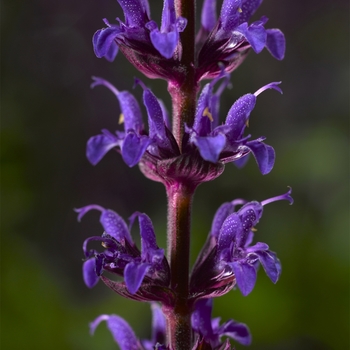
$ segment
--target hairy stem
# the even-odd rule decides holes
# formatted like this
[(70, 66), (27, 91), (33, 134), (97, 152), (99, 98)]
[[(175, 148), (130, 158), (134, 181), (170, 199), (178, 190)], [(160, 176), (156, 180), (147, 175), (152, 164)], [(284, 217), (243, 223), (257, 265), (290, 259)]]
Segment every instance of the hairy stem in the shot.
[(167, 318), (167, 329), (168, 343), (172, 350), (191, 350), (191, 309), (188, 304), (189, 288), (189, 267), (190, 245), (191, 205), (195, 186), (191, 186), (181, 183), (177, 183), (167, 187), (168, 207), (168, 253), (170, 262), (171, 276), (171, 287), (176, 296), (174, 309), (164, 310)]
[(185, 73), (185, 80), (180, 84), (176, 82), (170, 81), (168, 86), (168, 90), (172, 98), (173, 108), (173, 127), (172, 131), (181, 151), (182, 147), (182, 142), (184, 134), (184, 127), (185, 123), (190, 126), (192, 125), (195, 113), (196, 103), (196, 97), (198, 90), (198, 83), (195, 76), (195, 0), (175, 0), (175, 5), (177, 16), (181, 16), (187, 19), (187, 25), (185, 30), (180, 35), (182, 50), (182, 56), (179, 64), (181, 68)]

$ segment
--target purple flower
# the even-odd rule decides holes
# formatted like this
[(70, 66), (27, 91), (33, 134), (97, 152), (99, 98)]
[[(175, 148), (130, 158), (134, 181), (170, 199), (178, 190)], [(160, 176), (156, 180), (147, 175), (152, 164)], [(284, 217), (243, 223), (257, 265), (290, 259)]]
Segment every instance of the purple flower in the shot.
[[(223, 204), (216, 212), (208, 239), (203, 248), (195, 264), (191, 277), (191, 292), (194, 298), (204, 297), (206, 295), (215, 296), (212, 291), (217, 285), (222, 286), (228, 281), (232, 284), (233, 277), (238, 287), (245, 296), (249, 294), (254, 287), (257, 276), (257, 268), (261, 264), (266, 273), (274, 284), (278, 281), (281, 271), (281, 264), (275, 253), (269, 250), (269, 245), (259, 242), (252, 246), (254, 227), (259, 221), (263, 212), (263, 206), (269, 203), (280, 200), (288, 200), (292, 205), (291, 188), (287, 193), (261, 202), (247, 202), (241, 199)], [(235, 206), (244, 204), (236, 213)]]
[(112, 62), (117, 54), (119, 48), (133, 65), (147, 76), (151, 78), (173, 78), (178, 76), (172, 68), (181, 57), (181, 48), (179, 44), (179, 33), (185, 29), (187, 22), (186, 18), (176, 17), (174, 4), (174, 0), (164, 0), (164, 4), (160, 30), (154, 21), (150, 20), (149, 7), (148, 0), (117, 0), (124, 11), (125, 18), (124, 22), (117, 18), (119, 24), (110, 24), (105, 18), (104, 21), (107, 27), (99, 30), (94, 34), (93, 41), (94, 52), (98, 58), (104, 57)]
[[(88, 140), (86, 153), (89, 161), (95, 166), (108, 151), (117, 147), (121, 150), (121, 154), (126, 164), (132, 167), (139, 163), (142, 171), (145, 175), (153, 180), (165, 183), (182, 179), (190, 179), (194, 183), (199, 183), (211, 180), (220, 175), (224, 168), (223, 164), (234, 161), (236, 165), (241, 166), (247, 159), (249, 152), (253, 154), (263, 175), (269, 173), (274, 165), (275, 155), (273, 148), (263, 142), (265, 138), (261, 137), (255, 140), (249, 140), (250, 135), (243, 137), (251, 113), (255, 105), (257, 96), (267, 89), (273, 89), (282, 92), (278, 86), (279, 82), (267, 84), (253, 94), (247, 94), (238, 99), (232, 106), (227, 115), (225, 124), (219, 126), (219, 99), (221, 94), (228, 82), (228, 74), (223, 73), (204, 87), (198, 101), (194, 123), (192, 127), (186, 127), (186, 131), (189, 137), (184, 138), (182, 155), (169, 126), (168, 115), (162, 103), (140, 80), (135, 80), (143, 89), (143, 102), (146, 108), (148, 116), (148, 131), (144, 126), (139, 105), (133, 95), (126, 91), (119, 91), (111, 84), (103, 79), (95, 77), (92, 86), (103, 85), (114, 93), (120, 103), (121, 115), (120, 121), (124, 123), (124, 131), (118, 131), (114, 134), (104, 129), (101, 134), (92, 137)], [(226, 79), (214, 93), (214, 85), (221, 78)]]
[(223, 89), (222, 85), (214, 95), (213, 91), (214, 85), (220, 78), (228, 76), (222, 74), (211, 82), (205, 85), (199, 98), (193, 127), (187, 127), (186, 131), (190, 136), (190, 143), (196, 146), (203, 159), (213, 163), (220, 161), (224, 163), (241, 159), (249, 153), (253, 153), (262, 174), (267, 174), (272, 170), (275, 158), (275, 153), (272, 147), (264, 144), (264, 136), (249, 142), (250, 135), (243, 137), (244, 130), (248, 124), (250, 115), (255, 106), (257, 96), (262, 92), (268, 89), (274, 89), (282, 93), (281, 89), (277, 86), (281, 82), (275, 82), (265, 85), (253, 94), (247, 94), (241, 97), (233, 104), (228, 113), (226, 119), (225, 124), (219, 126), (219, 97)]
[(126, 91), (118, 91), (113, 85), (101, 78), (94, 77), (94, 82), (91, 86), (103, 85), (112, 91), (115, 95), (120, 103), (121, 115), (120, 122), (124, 122), (124, 132), (118, 131), (114, 134), (104, 129), (101, 134), (92, 137), (88, 140), (86, 153), (89, 161), (94, 165), (98, 163), (108, 151), (116, 147), (120, 147), (122, 156), (126, 164), (131, 167), (137, 164), (147, 150), (152, 155), (158, 157), (169, 157), (178, 155), (179, 151), (175, 140), (167, 126), (168, 122), (164, 107), (162, 105), (150, 90), (148, 89), (139, 81), (138, 82), (144, 88), (144, 92), (143, 96), (148, 115), (149, 133), (145, 130), (139, 105), (133, 95)]
[[(199, 334), (199, 341), (205, 349), (220, 349), (225, 344), (220, 342), (223, 336), (227, 336), (244, 345), (250, 345), (251, 341), (251, 336), (248, 328), (245, 324), (237, 322), (231, 319), (220, 326), (220, 318), (211, 319), (211, 316), (213, 304), (213, 299), (201, 299), (196, 302), (194, 311), (192, 315), (191, 320), (193, 330)], [(211, 347), (204, 347), (204, 344), (209, 345)]]
[(201, 29), (197, 37), (198, 44), (203, 44), (198, 54), (198, 65), (197, 72), (198, 80), (206, 78), (214, 78), (220, 74), (219, 61), (224, 64), (226, 72), (231, 72), (242, 62), (251, 48), (257, 53), (260, 53), (265, 46), (276, 59), (280, 60), (284, 58), (285, 46), (285, 39), (283, 33), (278, 29), (265, 29), (264, 26), (268, 19), (263, 17), (249, 25), (247, 22), (261, 4), (262, 0), (224, 0), (221, 8), (220, 17), (216, 20), (216, 0), (205, 0), (203, 5), (201, 21), (202, 25)]
[[(108, 271), (124, 277), (125, 284), (111, 281), (104, 277), (101, 277), (106, 284), (118, 293), (126, 295), (128, 297), (140, 300), (136, 294), (142, 286), (151, 293), (157, 286), (164, 287), (168, 286), (170, 279), (169, 267), (166, 259), (164, 255), (164, 251), (157, 246), (156, 239), (152, 223), (150, 219), (147, 215), (136, 212), (130, 218), (129, 228), (124, 220), (115, 212), (97, 205), (90, 205), (76, 210), (79, 214), (78, 221), (89, 211), (94, 209), (101, 211), (100, 221), (104, 229), (102, 236), (94, 236), (86, 239), (83, 245), (83, 249), (86, 259), (83, 266), (83, 275), (86, 285), (90, 288), (94, 287), (97, 283), (104, 270)], [(136, 218), (138, 218), (141, 238), (141, 253), (132, 240), (130, 233), (131, 226)], [(94, 249), (88, 249), (88, 244), (92, 241), (100, 241), (105, 249), (103, 252), (99, 252)], [(142, 300), (159, 300), (156, 298), (146, 298), (144, 296)]]
[(169, 348), (162, 344), (165, 344), (166, 326), (166, 321), (160, 307), (156, 303), (152, 303), (151, 306), (153, 318), (152, 327), (152, 336), (151, 340), (139, 340), (128, 323), (122, 318), (116, 315), (102, 315), (96, 318), (90, 325), (90, 333), (93, 335), (97, 327), (102, 321), (106, 321), (107, 326), (117, 344), (118, 344), (121, 350), (165, 350)]

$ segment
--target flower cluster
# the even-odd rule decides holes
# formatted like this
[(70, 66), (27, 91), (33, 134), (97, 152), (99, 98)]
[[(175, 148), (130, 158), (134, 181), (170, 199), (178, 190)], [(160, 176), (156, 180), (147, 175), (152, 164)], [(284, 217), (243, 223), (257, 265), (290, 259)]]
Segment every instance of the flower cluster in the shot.
[[(254, 287), (260, 263), (272, 282), (276, 284), (281, 272), (281, 264), (275, 253), (269, 250), (268, 244), (259, 242), (252, 246), (254, 227), (262, 217), (263, 206), (275, 201), (288, 200), (292, 205), (291, 188), (287, 193), (260, 202), (254, 201), (250, 202), (240, 199), (225, 203), (216, 212), (207, 241), (198, 257), (191, 274), (189, 307), (194, 308), (192, 315), (192, 327), (198, 334), (198, 343), (193, 349), (203, 349), (199, 345), (202, 341), (211, 344), (211, 349), (220, 349), (225, 344), (220, 342), (221, 336), (228, 336), (245, 345), (250, 344), (250, 334), (246, 326), (232, 320), (219, 327), (219, 320), (211, 320), (212, 298), (227, 294), (236, 284), (244, 296), (248, 295)], [(170, 271), (168, 262), (162, 249), (158, 247), (152, 223), (147, 215), (136, 212), (129, 219), (129, 228), (125, 221), (114, 211), (95, 205), (90, 205), (76, 210), (79, 220), (90, 210), (97, 210), (101, 212), (100, 221), (104, 229), (103, 235), (87, 238), (82, 246), (86, 259), (83, 265), (83, 274), (86, 285), (91, 288), (96, 285), (100, 278), (114, 292), (127, 298), (140, 301), (161, 302), (163, 306), (174, 307), (174, 294), (170, 287)], [(133, 339), (131, 343), (140, 344), (136, 339), (132, 331), (125, 321), (119, 317), (102, 315), (92, 325), (92, 329), (96, 328), (97, 324), (105, 320), (114, 337), (123, 350), (134, 350), (133, 345), (120, 345)], [(131, 226), (138, 217), (141, 240), (141, 253), (134, 243), (130, 234)], [(102, 275), (106, 271), (124, 277), (124, 282), (116, 282)], [(99, 241), (105, 249), (102, 253), (86, 247), (93, 241)], [(153, 304), (154, 317), (160, 322), (159, 308)], [(244, 205), (236, 212), (236, 205)], [(148, 350), (148, 346), (134, 348)]]
[[(98, 30), (93, 37), (94, 50), (97, 57), (105, 57), (108, 61), (113, 61), (119, 49), (134, 66), (149, 78), (162, 78), (179, 84), (185, 79), (186, 69), (181, 64), (182, 47), (179, 34), (185, 30), (187, 22), (185, 18), (176, 15), (174, 4), (174, 0), (164, 0), (164, 4), (160, 30), (155, 22), (151, 20), (148, 0), (117, 0), (124, 12), (125, 21), (118, 20), (119, 24), (111, 24), (105, 19), (106, 28)], [(205, 0), (202, 8), (201, 27), (197, 37), (197, 58), (196, 75), (198, 81), (207, 78), (214, 78), (220, 74), (219, 62), (223, 63), (227, 72), (233, 71), (244, 59), (251, 48), (258, 54), (266, 47), (276, 59), (283, 60), (285, 49), (285, 41), (283, 33), (278, 29), (265, 29), (265, 25), (268, 19), (264, 17), (250, 24), (248, 22), (263, 0), (223, 0), (219, 17), (216, 16), (216, 0)]]
[[(283, 93), (279, 87), (280, 82), (274, 82), (264, 86), (252, 94), (248, 93), (237, 100), (228, 111), (225, 122), (220, 125), (219, 110), (220, 96), (227, 84), (229, 76), (224, 73), (204, 86), (199, 97), (193, 126), (186, 126), (187, 140), (183, 145), (181, 155), (179, 148), (171, 131), (168, 114), (161, 101), (140, 81), (136, 81), (143, 89), (143, 102), (147, 111), (148, 129), (144, 125), (140, 106), (132, 94), (127, 91), (118, 91), (112, 84), (101, 78), (95, 78), (92, 87), (103, 85), (115, 94), (120, 104), (121, 116), (120, 122), (124, 122), (124, 131), (116, 131), (114, 134), (104, 129), (101, 134), (91, 137), (87, 144), (87, 157), (92, 164), (96, 165), (108, 151), (117, 147), (120, 149), (122, 157), (126, 164), (131, 167), (141, 162), (143, 172), (154, 180), (165, 182), (171, 177), (195, 180), (200, 176), (200, 182), (211, 180), (215, 175), (207, 171), (206, 165), (220, 173), (220, 166), (229, 162), (233, 162), (238, 166), (242, 166), (248, 158), (249, 153), (252, 153), (262, 174), (267, 174), (272, 170), (275, 159), (275, 153), (272, 147), (264, 143), (264, 137), (260, 137), (255, 140), (250, 140), (250, 135), (244, 136), (245, 129), (248, 124), (251, 113), (255, 106), (257, 97), (260, 93), (268, 89), (273, 89)], [(169, 170), (169, 163), (180, 163), (184, 158), (189, 159), (186, 172), (172, 174)], [(226, 80), (214, 93), (214, 87), (218, 80), (223, 78)], [(199, 169), (204, 169), (201, 175)]]
[[(265, 242), (253, 243), (255, 227), (261, 218), (265, 204), (281, 200), (292, 202), (291, 189), (286, 193), (260, 202), (237, 199), (220, 206), (216, 213), (207, 239), (191, 271), (189, 265), (191, 204), (196, 187), (201, 183), (215, 179), (222, 173), (226, 164), (232, 162), (238, 167), (243, 167), (252, 154), (262, 175), (268, 174), (273, 168), (275, 161), (275, 148), (265, 143), (265, 136), (252, 138), (246, 131), (258, 97), (262, 92), (271, 89), (282, 93), (279, 82), (268, 83), (253, 93), (248, 93), (237, 99), (223, 116), (220, 110), (220, 97), (229, 83), (231, 73), (245, 58), (251, 49), (258, 54), (265, 48), (278, 60), (284, 59), (285, 37), (279, 29), (266, 29), (267, 17), (250, 21), (263, 0), (223, 0), (217, 17), (217, 0), (203, 0), (200, 30), (194, 34), (195, 0), (164, 0), (160, 27), (151, 17), (148, 0), (117, 0), (124, 13), (124, 21), (118, 18), (115, 25), (104, 19), (105, 26), (93, 35), (93, 48), (97, 57), (113, 62), (119, 50), (145, 77), (166, 79), (173, 104), (172, 121), (164, 105), (140, 79), (135, 79), (135, 86), (143, 89), (143, 102), (148, 118), (143, 117), (140, 105), (129, 91), (120, 91), (105, 79), (94, 77), (91, 87), (104, 86), (114, 94), (120, 105), (119, 124), (123, 124), (123, 129), (112, 132), (103, 128), (101, 133), (90, 138), (87, 143), (86, 155), (91, 164), (96, 165), (111, 150), (117, 150), (129, 168), (137, 165), (147, 178), (163, 183), (167, 192), (168, 210), (168, 247), (167, 254), (158, 246), (152, 221), (145, 213), (135, 212), (129, 219), (128, 223), (115, 212), (95, 204), (76, 209), (79, 221), (90, 210), (99, 210), (103, 234), (86, 238), (83, 247), (84, 257), (83, 270), (84, 283), (92, 289), (100, 280), (114, 292), (126, 298), (151, 303), (153, 318), (152, 339), (139, 340), (128, 323), (117, 315), (102, 315), (90, 324), (91, 334), (103, 320), (122, 350), (231, 350), (229, 338), (243, 345), (251, 344), (251, 336), (247, 325), (231, 320), (220, 324), (220, 318), (212, 319), (213, 298), (221, 296), (237, 287), (245, 297), (253, 291), (257, 278), (257, 272), (260, 264), (273, 283), (277, 282), (281, 273), (281, 262)], [(134, 221), (138, 221), (141, 246), (139, 250), (132, 237), (131, 232)], [(203, 79), (211, 79), (200, 91), (199, 86)], [(103, 245), (97, 248), (96, 241)]]

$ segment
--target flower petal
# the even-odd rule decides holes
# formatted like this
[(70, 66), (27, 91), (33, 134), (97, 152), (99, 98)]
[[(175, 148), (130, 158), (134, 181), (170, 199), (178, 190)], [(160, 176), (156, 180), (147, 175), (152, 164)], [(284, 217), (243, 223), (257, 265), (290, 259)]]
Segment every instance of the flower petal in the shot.
[(97, 77), (92, 77), (94, 81), (91, 85), (92, 88), (99, 85), (102, 85), (108, 88), (117, 98), (119, 102), (121, 111), (123, 115), (124, 127), (125, 131), (133, 130), (136, 132), (140, 132), (143, 128), (142, 116), (141, 111), (139, 105), (137, 101), (133, 95), (127, 91), (119, 91), (110, 83), (104, 79)]
[(125, 16), (125, 22), (127, 26), (132, 27), (144, 27), (144, 25), (149, 21), (147, 13), (148, 11), (148, 7), (145, 0), (118, 0), (118, 2), (122, 8)]
[(170, 59), (173, 55), (177, 45), (179, 37), (178, 32), (174, 31), (166, 33), (161, 33), (158, 29), (154, 29), (150, 34), (151, 41), (153, 45), (162, 56), (168, 59)]
[(283, 60), (285, 53), (285, 46), (286, 46), (284, 34), (278, 29), (270, 29), (266, 30), (267, 35), (266, 46), (266, 47), (273, 57), (274, 57), (279, 60)]
[(218, 239), (218, 244), (217, 252), (218, 256), (225, 250), (230, 248), (231, 244), (235, 237), (236, 236), (243, 230), (243, 228), (240, 217), (236, 214), (238, 213), (233, 213), (226, 218), (222, 225)]
[(256, 96), (253, 94), (246, 94), (238, 99), (232, 106), (229, 111), (226, 120), (225, 125), (229, 126), (229, 130), (226, 135), (231, 143), (235, 142), (242, 137), (244, 130), (246, 126), (246, 123), (249, 118), (250, 114), (254, 108), (256, 103)]
[(166, 340), (166, 320), (161, 308), (157, 303), (151, 303), (152, 317), (152, 338), (153, 346), (158, 343), (159, 344), (164, 344)]
[(115, 136), (110, 133), (100, 134), (92, 137), (88, 140), (86, 150), (86, 156), (91, 164), (96, 165), (104, 156), (107, 152), (120, 144), (120, 140)]
[(116, 241), (121, 242), (126, 239), (131, 245), (133, 242), (127, 226), (124, 220), (115, 212), (109, 209), (105, 209), (102, 213), (101, 218), (100, 216), (100, 221), (106, 233), (115, 239)]
[(92, 288), (97, 284), (99, 280), (99, 275), (98, 277), (95, 271), (95, 258), (93, 258), (85, 261), (83, 265), (83, 277), (84, 281), (88, 288)]
[(251, 24), (253, 25), (247, 26), (249, 25), (245, 22), (238, 26), (235, 30), (243, 35), (256, 53), (260, 53), (266, 45), (267, 35), (266, 31), (261, 22), (262, 21), (258, 21)]
[(121, 350), (141, 350), (141, 347), (132, 329), (128, 323), (122, 318), (116, 315), (101, 315), (93, 321), (90, 325), (90, 333), (93, 334), (98, 325), (103, 321), (106, 321), (108, 329), (111, 332), (114, 339), (119, 346)]
[(239, 10), (240, 9), (242, 5), (242, 1), (240, 0), (224, 0), (221, 8), (220, 17), (222, 24), (222, 28), (226, 31), (231, 31), (235, 29), (239, 22), (240, 13)]
[(213, 304), (213, 300), (210, 298), (206, 299), (199, 299), (196, 303), (194, 312), (192, 313), (191, 320), (192, 328), (197, 332), (201, 334), (207, 341), (212, 339), (214, 335), (212, 327), (211, 316)]
[(199, 151), (203, 159), (210, 162), (215, 163), (217, 163), (219, 159), (219, 156), (224, 147), (226, 143), (226, 139), (225, 135), (219, 134), (215, 136), (199, 137), (195, 137), (194, 136), (193, 141), (198, 148)]
[(135, 294), (138, 290), (139, 289), (144, 278), (151, 266), (149, 263), (142, 263), (130, 262), (130, 263), (126, 265), (124, 272), (124, 278), (127, 288), (131, 294)]
[(115, 41), (116, 37), (120, 36), (121, 30), (118, 26), (111, 26), (113, 27), (104, 28), (96, 32), (93, 37), (93, 47), (95, 55), (99, 58), (105, 57), (108, 61), (112, 62), (117, 54), (118, 50), (118, 47)]
[(123, 159), (128, 166), (131, 167), (135, 166), (140, 160), (148, 147), (152, 141), (148, 136), (138, 136), (134, 131), (129, 131), (122, 144), (122, 155)]
[(264, 250), (261, 250), (254, 253), (258, 255), (260, 262), (264, 269), (267, 275), (274, 284), (278, 281), (281, 271), (281, 266), (280, 262), (275, 253), (272, 252), (268, 250), (262, 251)]
[(262, 0), (244, 0), (242, 1), (242, 5), (241, 7), (242, 11), (240, 15), (239, 22), (240, 24), (244, 22), (248, 21), (255, 12), (262, 2)]
[(244, 261), (236, 261), (228, 264), (233, 268), (233, 270), (235, 275), (237, 284), (243, 295), (246, 296), (252, 291), (255, 285), (256, 280), (257, 276), (255, 268), (251, 265), (247, 263)]
[(228, 320), (230, 321), (226, 322), (221, 326), (220, 325), (219, 332), (220, 336), (227, 336), (233, 339), (243, 345), (247, 346), (251, 344), (251, 335), (249, 329), (246, 324), (237, 322), (233, 320)]
[(205, 30), (209, 32), (213, 29), (217, 21), (216, 0), (205, 0), (203, 4), (201, 15), (201, 23)]
[(272, 169), (274, 165), (275, 159), (275, 153), (274, 149), (270, 146), (263, 143), (263, 139), (257, 139), (259, 140), (251, 141), (247, 142), (246, 145), (251, 151), (256, 160), (257, 163), (260, 171), (263, 175), (268, 174)]

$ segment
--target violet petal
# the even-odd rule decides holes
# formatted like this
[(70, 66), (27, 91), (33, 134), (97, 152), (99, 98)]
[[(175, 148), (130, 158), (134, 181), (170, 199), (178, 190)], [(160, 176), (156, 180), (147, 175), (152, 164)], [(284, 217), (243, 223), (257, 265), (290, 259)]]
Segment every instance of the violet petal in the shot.
[(108, 328), (117, 344), (118, 344), (121, 350), (141, 350), (140, 345), (132, 329), (128, 323), (122, 318), (116, 315), (101, 315), (92, 322), (90, 324), (90, 333), (93, 334), (98, 325), (103, 321), (106, 321)]
[(142, 263), (130, 262), (130, 263), (126, 265), (124, 272), (124, 278), (127, 288), (131, 294), (135, 294), (138, 290), (140, 288), (141, 284), (151, 265), (147, 263)]
[(251, 151), (256, 160), (257, 163), (260, 171), (263, 175), (268, 174), (272, 169), (274, 165), (275, 159), (275, 154), (274, 150), (271, 146), (267, 145), (266, 145), (260, 140), (253, 140), (255, 141), (250, 141), (246, 143), (246, 145)]
[(267, 34), (266, 47), (273, 57), (274, 57), (279, 60), (283, 60), (285, 53), (285, 48), (286, 46), (284, 34), (278, 29), (267, 29), (266, 32)]
[(226, 143), (226, 138), (223, 134), (219, 134), (215, 136), (200, 137), (196, 137), (194, 138), (194, 142), (198, 148), (199, 151), (203, 159), (210, 162), (214, 163), (218, 163), (219, 156), (224, 147)]
[(95, 258), (93, 258), (85, 261), (83, 265), (83, 279), (85, 283), (88, 288), (92, 288), (98, 283), (99, 279), (95, 271)]
[(125, 138), (122, 145), (122, 155), (123, 159), (128, 166), (131, 167), (135, 166), (139, 162), (146, 150), (152, 141), (146, 136), (139, 136), (134, 132), (130, 131)]
[(86, 154), (86, 156), (89, 161), (92, 165), (96, 165), (104, 156), (108, 151), (119, 145), (120, 145), (120, 140), (116, 137), (113, 138), (109, 136), (103, 134), (99, 134), (90, 138), (87, 143)]
[(246, 296), (252, 291), (255, 285), (256, 280), (257, 276), (255, 268), (251, 265), (243, 261), (236, 261), (228, 264), (233, 268), (233, 270), (236, 278), (237, 284), (243, 295)]

